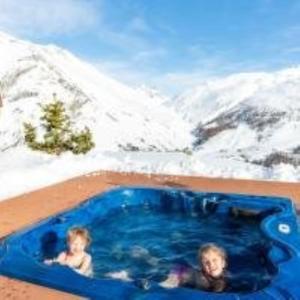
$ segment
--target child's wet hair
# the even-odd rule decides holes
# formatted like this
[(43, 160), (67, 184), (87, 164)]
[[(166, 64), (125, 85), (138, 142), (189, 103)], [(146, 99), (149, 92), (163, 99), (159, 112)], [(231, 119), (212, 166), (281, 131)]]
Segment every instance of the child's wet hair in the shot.
[(227, 254), (225, 250), (221, 247), (213, 243), (207, 243), (203, 245), (202, 245), (199, 250), (198, 253), (198, 258), (201, 262), (202, 256), (211, 251), (216, 253), (220, 256), (222, 257), (222, 258), (225, 262), (227, 265)]
[(75, 227), (71, 229), (70, 229), (67, 234), (67, 241), (68, 243), (72, 242), (75, 238), (79, 236), (80, 237), (84, 240), (86, 241), (86, 245), (88, 246), (90, 244), (91, 240), (90, 234), (89, 233), (87, 229), (79, 227)]

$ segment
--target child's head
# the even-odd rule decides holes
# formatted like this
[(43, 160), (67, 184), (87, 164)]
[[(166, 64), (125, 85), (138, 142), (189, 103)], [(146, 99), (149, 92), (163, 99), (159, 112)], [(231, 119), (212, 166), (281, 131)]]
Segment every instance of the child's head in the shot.
[(204, 245), (199, 249), (198, 256), (199, 262), (201, 263), (203, 271), (208, 275), (212, 277), (218, 277), (223, 274), (227, 264), (227, 257), (226, 253), (224, 249), (212, 243), (209, 243)]
[(84, 251), (89, 244), (91, 240), (91, 239), (87, 230), (86, 229), (77, 227), (69, 230), (67, 236), (67, 241), (70, 253), (76, 253)]

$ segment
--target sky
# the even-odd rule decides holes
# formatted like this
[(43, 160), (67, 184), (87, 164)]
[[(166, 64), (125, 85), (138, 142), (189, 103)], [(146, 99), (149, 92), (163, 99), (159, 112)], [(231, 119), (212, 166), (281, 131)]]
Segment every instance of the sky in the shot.
[(101, 71), (117, 79), (134, 86), (143, 84), (160, 89), (165, 93), (173, 95), (195, 86), (206, 79), (242, 72), (263, 71), (271, 71), (294, 66), (300, 64), (300, 0), (58, 0), (0, 0), (0, 30), (24, 39), (43, 44), (55, 44), (69, 50), (81, 58), (91, 63)]

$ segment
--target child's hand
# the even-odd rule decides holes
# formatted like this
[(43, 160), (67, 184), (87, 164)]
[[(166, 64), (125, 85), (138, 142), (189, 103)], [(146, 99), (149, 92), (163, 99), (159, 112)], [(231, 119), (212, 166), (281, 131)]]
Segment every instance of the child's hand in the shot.
[(124, 271), (114, 272), (110, 272), (106, 274), (106, 276), (114, 279), (119, 279), (125, 281), (130, 281), (132, 280), (129, 276), (127, 271), (123, 270)]
[(52, 265), (54, 262), (54, 260), (52, 259), (46, 259), (45, 258), (44, 263), (48, 265)]
[(161, 286), (165, 288), (174, 288), (179, 286), (179, 279), (177, 275), (178, 274), (170, 274), (167, 279), (159, 284)]

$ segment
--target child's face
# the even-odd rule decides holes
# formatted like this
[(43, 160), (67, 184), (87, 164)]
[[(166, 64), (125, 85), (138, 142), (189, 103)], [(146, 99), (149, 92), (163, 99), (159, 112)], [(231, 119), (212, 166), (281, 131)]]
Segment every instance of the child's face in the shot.
[(224, 259), (220, 254), (215, 251), (208, 251), (203, 254), (202, 253), (201, 261), (202, 267), (205, 273), (212, 277), (219, 277), (224, 271), (224, 270), (226, 263)]
[(68, 245), (69, 245), (69, 251), (72, 253), (77, 254), (75, 253), (80, 253), (86, 249), (87, 243), (85, 239), (80, 236), (76, 236), (75, 238), (70, 241)]

